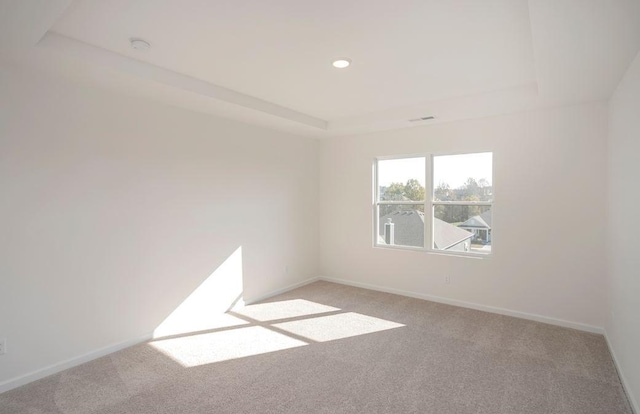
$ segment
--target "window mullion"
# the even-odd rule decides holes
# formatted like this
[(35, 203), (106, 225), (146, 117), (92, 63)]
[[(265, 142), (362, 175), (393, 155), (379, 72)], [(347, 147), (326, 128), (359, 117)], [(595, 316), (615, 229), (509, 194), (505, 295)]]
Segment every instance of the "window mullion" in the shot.
[(433, 209), (432, 205), (433, 195), (433, 156), (429, 154), (425, 156), (425, 193), (424, 214), (425, 220), (424, 233), (425, 231), (424, 238), (425, 243), (424, 248), (426, 250), (431, 250), (433, 246), (433, 233), (432, 229), (433, 225)]
[(387, 200), (383, 201), (378, 201), (377, 204), (380, 205), (422, 205), (426, 202), (424, 201), (390, 201)]
[(373, 203), (372, 207), (373, 213), (373, 227), (374, 229), (373, 234), (373, 238), (372, 242), (374, 247), (378, 244), (379, 220), (379, 201), (380, 197), (379, 193), (378, 172), (379, 167), (377, 158), (375, 157), (373, 167), (373, 181), (374, 185), (373, 194)]
[(490, 206), (494, 203), (492, 202), (478, 201), (433, 201), (432, 204), (435, 205), (453, 205), (474, 206)]

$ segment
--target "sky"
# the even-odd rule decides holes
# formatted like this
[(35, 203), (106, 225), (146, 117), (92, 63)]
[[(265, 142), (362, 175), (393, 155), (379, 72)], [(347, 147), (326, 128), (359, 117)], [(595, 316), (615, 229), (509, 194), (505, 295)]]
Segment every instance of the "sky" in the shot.
[[(492, 184), (492, 153), (469, 154), (438, 156), (434, 156), (434, 185), (436, 186), (442, 182), (448, 183), (451, 188), (457, 188), (463, 185), (470, 176), (478, 180), (483, 178)], [(408, 158), (389, 160), (382, 160), (378, 161), (379, 186), (387, 186), (395, 182), (406, 183), (408, 179), (415, 178), (425, 187), (425, 162), (424, 157), (419, 158)]]

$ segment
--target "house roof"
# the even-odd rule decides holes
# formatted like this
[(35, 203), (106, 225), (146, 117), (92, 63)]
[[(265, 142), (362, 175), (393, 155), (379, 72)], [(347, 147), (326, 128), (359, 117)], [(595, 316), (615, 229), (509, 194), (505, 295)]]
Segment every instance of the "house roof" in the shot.
[(408, 210), (406, 211), (397, 211), (388, 214), (380, 218), (379, 235), (384, 237), (384, 225), (389, 217), (394, 225), (394, 240), (395, 244), (400, 245), (420, 247), (424, 247), (424, 214), (416, 210)]
[(491, 229), (492, 225), (492, 215), (491, 210), (488, 210), (477, 216), (472, 217), (458, 226), (461, 228), (468, 228), (487, 229)]
[(436, 249), (445, 250), (459, 243), (472, 237), (472, 233), (439, 219), (434, 217), (434, 244)]
[[(395, 228), (394, 235), (395, 244), (420, 247), (424, 246), (424, 213), (416, 210), (409, 210), (407, 211), (397, 211), (386, 215), (380, 218), (379, 239), (384, 236), (384, 225), (390, 217)], [(434, 217), (434, 244), (436, 249), (445, 250), (471, 237), (472, 233)]]

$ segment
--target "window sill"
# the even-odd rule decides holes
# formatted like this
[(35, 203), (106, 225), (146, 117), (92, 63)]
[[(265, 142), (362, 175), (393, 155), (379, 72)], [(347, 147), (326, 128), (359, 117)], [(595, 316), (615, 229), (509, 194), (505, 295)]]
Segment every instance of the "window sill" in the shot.
[(493, 255), (493, 253), (487, 254), (478, 253), (445, 251), (439, 250), (429, 249), (418, 247), (405, 246), (401, 246), (379, 245), (377, 244), (372, 247), (376, 248), (388, 250), (395, 250), (415, 252), (420, 252), (435, 255), (466, 258), (475, 259), (490, 259)]

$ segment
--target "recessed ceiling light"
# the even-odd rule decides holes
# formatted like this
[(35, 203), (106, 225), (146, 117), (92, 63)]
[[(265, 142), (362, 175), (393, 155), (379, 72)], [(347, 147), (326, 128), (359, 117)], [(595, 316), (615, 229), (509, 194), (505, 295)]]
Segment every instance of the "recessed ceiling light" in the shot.
[(142, 39), (136, 38), (131, 38), (130, 41), (131, 46), (136, 50), (141, 51), (146, 51), (150, 49), (152, 45), (148, 42)]
[(347, 58), (337, 58), (332, 61), (332, 66), (336, 68), (341, 69), (347, 68), (351, 64), (351, 60)]

